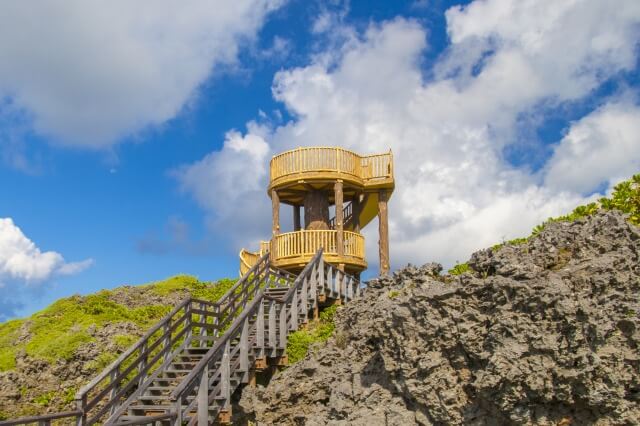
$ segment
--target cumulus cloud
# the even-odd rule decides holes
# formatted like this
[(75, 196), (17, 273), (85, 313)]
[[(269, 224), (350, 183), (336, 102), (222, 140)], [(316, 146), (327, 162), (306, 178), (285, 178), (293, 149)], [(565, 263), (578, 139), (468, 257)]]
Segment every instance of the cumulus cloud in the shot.
[(214, 2), (199, 0), (179, 4), (167, 0), (115, 1), (86, 2), (81, 0), (58, 1), (46, 0), (35, 3), (28, 1), (0, 3), (0, 100), (7, 98), (29, 118), (37, 132), (53, 137), (58, 143), (86, 147), (105, 147), (117, 142), (119, 138), (147, 127), (160, 124), (175, 116), (193, 96), (196, 88), (221, 66), (232, 66), (243, 43), (255, 36), (269, 12), (280, 6), (285, 0), (223, 0)]
[(66, 262), (61, 254), (53, 251), (42, 251), (16, 226), (11, 218), (0, 218), (0, 321), (14, 314), (14, 310), (22, 306), (17, 297), (24, 290), (32, 290), (41, 285), (55, 276), (76, 274), (89, 267), (93, 264), (93, 260), (89, 259), (78, 262)]
[[(560, 214), (589, 199), (585, 194), (637, 167), (637, 156), (611, 155), (591, 178), (591, 170), (580, 167), (571, 172), (566, 170), (571, 161), (592, 161), (591, 149), (601, 152), (605, 138), (609, 150), (639, 149), (640, 133), (633, 123), (635, 115), (612, 103), (573, 124), (541, 174), (532, 174), (528, 169), (515, 167), (505, 160), (504, 149), (522, 142), (517, 138), (519, 119), (543, 108), (583, 99), (606, 80), (635, 67), (640, 29), (640, 9), (637, 1), (621, 1), (614, 9), (601, 0), (571, 2), (486, 0), (450, 9), (446, 15), (451, 45), (435, 66), (434, 78), (426, 81), (420, 66), (421, 57), (427, 47), (426, 30), (417, 22), (401, 19), (371, 25), (366, 32), (323, 54), (313, 56), (309, 65), (281, 71), (274, 77), (273, 94), (296, 119), (261, 133), (261, 152), (272, 153), (302, 145), (340, 145), (362, 153), (383, 152), (392, 147), (396, 164), (396, 190), (390, 204), (392, 260), (395, 265), (436, 259), (449, 264), (466, 259), (473, 250), (507, 239), (528, 234), (533, 226), (550, 216)], [(245, 181), (251, 190), (235, 192), (232, 199), (253, 199), (257, 206), (265, 206), (266, 173), (255, 157), (225, 144), (224, 148), (191, 167), (197, 171), (207, 160), (209, 168), (224, 167), (226, 181)], [(224, 224), (232, 215), (219, 203), (201, 203)], [(366, 230), (370, 265), (375, 267), (377, 250), (375, 230)], [(182, 185), (202, 200), (220, 190), (216, 187), (195, 189)], [(625, 139), (614, 142), (612, 129), (624, 122)], [(253, 217), (260, 221), (269, 217), (269, 208), (255, 209)], [(240, 166), (252, 163), (261, 172), (247, 176)], [(234, 135), (239, 140), (259, 137), (249, 129), (245, 135)], [(268, 237), (268, 224), (262, 230), (263, 237)], [(226, 158), (224, 165), (210, 160)]]
[(66, 262), (61, 254), (53, 251), (42, 252), (14, 223), (11, 218), (0, 218), (0, 283), (20, 281), (29, 285), (35, 285), (51, 278), (56, 275), (68, 275), (75, 274), (87, 268), (94, 262), (90, 259), (71, 263)]
[(227, 132), (223, 148), (220, 152), (213, 152), (194, 164), (184, 166), (174, 171), (174, 175), (178, 180), (183, 191), (190, 193), (201, 206), (212, 214), (209, 220), (211, 228), (237, 245), (248, 240), (258, 241), (258, 235), (267, 227), (271, 218), (256, 213), (269, 211), (269, 203), (266, 197), (266, 188), (263, 184), (266, 180), (270, 148), (264, 138), (266, 129), (254, 123), (249, 123), (248, 132), (245, 136), (234, 130)]
[(573, 124), (570, 130), (556, 148), (553, 156), (546, 166), (545, 173), (545, 182), (549, 187), (569, 189), (576, 192), (586, 193), (603, 184), (607, 187), (640, 171), (640, 107), (628, 102), (614, 102), (603, 107)]

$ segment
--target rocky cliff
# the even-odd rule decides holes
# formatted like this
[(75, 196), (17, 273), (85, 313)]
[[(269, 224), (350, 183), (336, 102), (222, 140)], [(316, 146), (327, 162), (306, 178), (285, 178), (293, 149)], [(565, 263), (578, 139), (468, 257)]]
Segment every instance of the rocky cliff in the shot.
[(267, 387), (245, 388), (236, 413), (237, 423), (325, 425), (497, 425), (504, 424), (577, 425), (640, 424), (640, 301), (640, 230), (617, 211), (600, 212), (573, 222), (552, 222), (532, 238), (475, 253), (469, 262), (469, 271), (457, 276), (441, 275), (440, 265), (410, 266), (389, 277), (371, 281), (364, 297), (337, 312), (335, 334), (324, 346), (311, 352), (306, 358), (275, 376)]

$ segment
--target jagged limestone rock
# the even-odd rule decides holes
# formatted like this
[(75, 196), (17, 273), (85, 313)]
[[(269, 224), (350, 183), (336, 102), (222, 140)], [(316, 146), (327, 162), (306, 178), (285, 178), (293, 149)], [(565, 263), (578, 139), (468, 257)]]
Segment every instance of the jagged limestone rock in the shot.
[(505, 424), (576, 425), (640, 424), (640, 261), (640, 229), (630, 224), (617, 212), (600, 213), (574, 222), (550, 223), (542, 233), (523, 244), (479, 251), (471, 257), (471, 271), (458, 276), (438, 276), (439, 268), (432, 264), (420, 268), (411, 266), (390, 276), (372, 280), (364, 297), (338, 312), (335, 336), (326, 345), (274, 377), (267, 387), (245, 388), (235, 413), (237, 423), (330, 425), (500, 425)]

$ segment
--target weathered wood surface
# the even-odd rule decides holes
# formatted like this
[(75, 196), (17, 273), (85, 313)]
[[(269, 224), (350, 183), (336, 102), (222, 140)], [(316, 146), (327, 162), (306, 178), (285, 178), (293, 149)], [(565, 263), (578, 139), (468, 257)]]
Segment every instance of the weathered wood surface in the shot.
[(379, 230), (379, 251), (380, 273), (381, 275), (388, 274), (390, 266), (389, 251), (389, 240), (388, 217), (388, 193), (385, 191), (380, 191), (378, 198)]

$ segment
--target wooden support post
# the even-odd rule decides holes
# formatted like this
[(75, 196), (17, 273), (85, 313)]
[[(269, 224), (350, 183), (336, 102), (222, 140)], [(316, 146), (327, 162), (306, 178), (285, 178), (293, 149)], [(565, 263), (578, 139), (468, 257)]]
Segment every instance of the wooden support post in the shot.
[(249, 318), (247, 317), (243, 322), (243, 326), (241, 334), (240, 343), (240, 369), (243, 373), (242, 380), (244, 382), (248, 379), (249, 363)]
[(380, 268), (380, 274), (384, 275), (388, 274), (390, 268), (389, 249), (388, 215), (388, 192), (383, 190), (379, 192), (378, 204), (379, 220), (379, 246)]
[(279, 214), (280, 210), (280, 203), (279, 196), (276, 190), (274, 188), (271, 192), (272, 206), (272, 238), (270, 250), (271, 252), (271, 259), (277, 259), (277, 250), (276, 237), (280, 232)]
[(361, 194), (356, 192), (352, 200), (352, 215), (353, 231), (360, 234), (360, 215), (361, 205), (360, 200)]
[(258, 308), (258, 312), (256, 322), (256, 345), (258, 352), (258, 358), (265, 357), (265, 326), (264, 315), (265, 317), (264, 308), (264, 304), (261, 302)]
[(229, 409), (230, 411), (231, 406), (230, 395), (231, 397), (230, 380), (230, 342), (227, 340), (221, 362), (221, 376), (220, 381), (221, 391), (221, 395), (224, 399), (223, 410)]
[[(284, 302), (281, 306), (279, 321), (279, 336), (278, 349), (286, 349), (288, 329), (287, 318), (287, 306)], [(293, 304), (291, 308), (294, 308)]]
[(343, 211), (344, 207), (343, 198), (343, 184), (342, 180), (338, 180), (334, 185), (335, 199), (335, 211), (336, 223), (335, 227), (337, 232), (336, 237), (337, 254), (340, 258), (344, 257), (344, 232), (343, 228), (344, 224), (344, 218)]
[(208, 397), (209, 399), (208, 390), (208, 382), (209, 378), (208, 371), (208, 365), (206, 365), (204, 369), (200, 378), (197, 397), (198, 399), (197, 411), (198, 421), (198, 425), (207, 425), (209, 422), (209, 415), (208, 408), (209, 410)]
[(294, 204), (293, 209), (294, 230), (295, 231), (299, 231), (301, 228), (301, 206), (299, 205), (295, 205)]
[(276, 319), (276, 304), (274, 301), (270, 301), (269, 304), (268, 330), (268, 336), (269, 346), (271, 349), (271, 356), (275, 356), (277, 349)]

